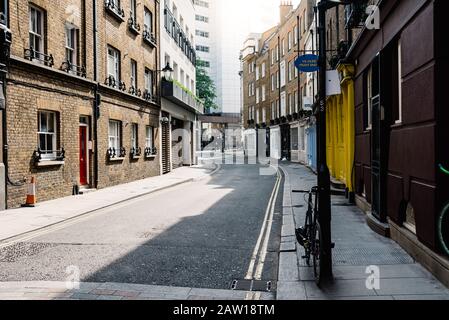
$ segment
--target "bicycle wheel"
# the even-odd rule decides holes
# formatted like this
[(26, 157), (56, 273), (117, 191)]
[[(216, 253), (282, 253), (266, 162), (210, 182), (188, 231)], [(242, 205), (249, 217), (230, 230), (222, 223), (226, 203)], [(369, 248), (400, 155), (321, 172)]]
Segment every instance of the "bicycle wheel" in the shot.
[(449, 256), (449, 204), (447, 204), (445, 208), (442, 211), (438, 220), (438, 234), (441, 245), (442, 248), (445, 253), (445, 254)]
[(322, 238), (320, 225), (318, 221), (317, 220), (313, 233), (312, 251), (313, 261), (313, 265), (314, 271), (315, 281), (317, 285), (320, 285), (321, 279), (321, 271), (322, 251), (321, 240)]

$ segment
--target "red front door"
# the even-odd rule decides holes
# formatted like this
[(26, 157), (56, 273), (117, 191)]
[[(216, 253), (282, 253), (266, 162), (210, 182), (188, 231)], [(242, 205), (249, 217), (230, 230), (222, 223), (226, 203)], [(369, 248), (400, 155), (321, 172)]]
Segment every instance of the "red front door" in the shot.
[(80, 185), (88, 185), (87, 172), (87, 127), (85, 126), (80, 126), (79, 129), (79, 146), (80, 154), (79, 158), (80, 170)]

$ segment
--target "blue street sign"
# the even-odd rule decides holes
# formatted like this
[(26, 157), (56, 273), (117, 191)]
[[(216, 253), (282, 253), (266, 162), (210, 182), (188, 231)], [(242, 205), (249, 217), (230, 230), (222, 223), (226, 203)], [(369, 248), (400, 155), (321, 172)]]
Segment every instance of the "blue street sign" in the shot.
[(299, 71), (308, 73), (309, 72), (314, 72), (319, 71), (319, 62), (318, 64), (319, 57), (316, 55), (311, 54), (307, 54), (305, 55), (299, 56), (295, 61), (295, 65), (296, 67)]

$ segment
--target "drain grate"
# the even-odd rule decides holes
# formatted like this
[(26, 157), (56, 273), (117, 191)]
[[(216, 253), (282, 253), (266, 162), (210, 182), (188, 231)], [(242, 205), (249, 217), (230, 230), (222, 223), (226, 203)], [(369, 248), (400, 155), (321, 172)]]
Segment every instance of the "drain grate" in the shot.
[(271, 281), (257, 280), (249, 280), (246, 279), (242, 280), (233, 280), (231, 284), (231, 289), (234, 290), (249, 291), (270, 292), (273, 288), (273, 282)]
[[(412, 258), (403, 251), (399, 249), (391, 248), (340, 248), (338, 247), (333, 250), (333, 265), (338, 266), (350, 265), (353, 266), (382, 265), (410, 264), (414, 262)], [(300, 266), (306, 266), (305, 259), (299, 259)]]

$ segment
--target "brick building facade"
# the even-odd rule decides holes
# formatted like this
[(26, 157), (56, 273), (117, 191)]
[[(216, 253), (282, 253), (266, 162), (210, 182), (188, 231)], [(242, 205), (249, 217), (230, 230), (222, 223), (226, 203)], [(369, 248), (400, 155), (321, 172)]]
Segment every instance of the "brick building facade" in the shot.
[(122, 1), (121, 6), (114, 5), (115, 1), (62, 0), (56, 6), (53, 1), (43, 0), (24, 1), (20, 0), (9, 0), (9, 25), (12, 35), (12, 40), (6, 88), (7, 109), (6, 113), (8, 154), (5, 163), (7, 170), (7, 204), (9, 208), (16, 207), (23, 203), (26, 195), (26, 183), (32, 175), (36, 178), (37, 200), (42, 201), (70, 195), (80, 187), (91, 188), (101, 188), (161, 174), (158, 153), (160, 146), (160, 108), (158, 86), (158, 60), (159, 0), (133, 1)]
[[(313, 19), (313, 1), (302, 1), (295, 10), (289, 2), (283, 2), (280, 6), (280, 24), (261, 34), (253, 34), (249, 36), (242, 51), (243, 115), (243, 123), (246, 130), (245, 135), (248, 141), (258, 141), (265, 139), (270, 158), (280, 159), (285, 158), (306, 163), (305, 150), (305, 140), (304, 128), (310, 115), (303, 110), (303, 99), (309, 96), (306, 74), (300, 74), (294, 64), (297, 57), (305, 52), (305, 47), (308, 31)], [(251, 137), (258, 135), (257, 139)]]

